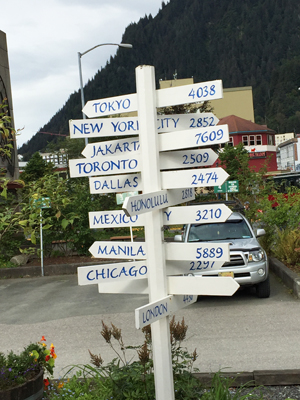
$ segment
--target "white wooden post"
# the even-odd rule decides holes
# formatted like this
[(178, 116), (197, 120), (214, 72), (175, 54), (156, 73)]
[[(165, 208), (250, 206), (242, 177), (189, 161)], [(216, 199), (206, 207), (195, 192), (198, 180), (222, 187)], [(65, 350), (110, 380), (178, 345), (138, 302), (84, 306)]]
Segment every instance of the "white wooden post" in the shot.
[[(155, 71), (153, 66), (140, 66), (136, 68), (136, 79), (138, 102), (138, 113), (142, 163), (143, 193), (149, 193), (161, 190), (161, 185), (159, 165), (159, 157), (157, 127), (156, 92), (155, 87)], [(148, 273), (149, 295), (150, 302), (154, 302), (167, 296), (167, 280), (164, 251), (163, 243), (162, 218), (162, 213), (159, 209), (145, 214), (146, 221), (145, 226), (145, 238), (147, 246), (147, 257)], [(162, 319), (151, 324), (156, 397), (156, 400), (175, 400), (171, 352), (169, 322), (169, 316)]]

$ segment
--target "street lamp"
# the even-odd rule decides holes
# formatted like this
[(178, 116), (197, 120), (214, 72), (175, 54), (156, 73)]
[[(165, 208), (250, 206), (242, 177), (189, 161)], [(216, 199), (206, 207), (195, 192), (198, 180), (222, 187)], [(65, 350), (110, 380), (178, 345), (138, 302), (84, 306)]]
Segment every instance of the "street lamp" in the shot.
[[(78, 52), (79, 73), (80, 79), (81, 100), (82, 108), (82, 110), (85, 104), (83, 86), (82, 72), (81, 63), (81, 57), (91, 51), (98, 47), (109, 45), (114, 45), (120, 47), (127, 48), (131, 48), (133, 47), (132, 44), (120, 43), (121, 44), (113, 43), (102, 43), (104, 44), (99, 44), (82, 53)], [(88, 140), (86, 137), (85, 139), (85, 143), (87, 146), (88, 142)], [(87, 118), (86, 117), (86, 116), (83, 112), (83, 119)]]

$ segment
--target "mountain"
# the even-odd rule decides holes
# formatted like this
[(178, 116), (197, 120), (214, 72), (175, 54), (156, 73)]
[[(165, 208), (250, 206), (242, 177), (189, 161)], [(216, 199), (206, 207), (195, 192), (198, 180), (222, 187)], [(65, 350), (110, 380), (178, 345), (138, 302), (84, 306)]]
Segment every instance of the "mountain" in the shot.
[[(146, 64), (155, 66), (157, 87), (159, 79), (172, 79), (176, 69), (178, 79), (194, 76), (194, 83), (222, 78), (224, 88), (252, 85), (254, 101), (255, 123), (264, 124), (278, 132), (291, 132), (300, 133), (300, 64), (300, 4), (299, 0), (211, 0), (171, 0), (168, 4), (162, 3), (162, 7), (154, 18), (150, 15), (140, 19), (139, 23), (132, 23), (125, 30), (122, 41), (133, 44), (133, 49), (126, 53), (121, 49), (87, 84), (84, 89), (86, 101), (99, 98), (99, 92), (102, 98), (131, 93), (135, 92), (135, 66)], [(79, 91), (72, 94), (63, 106), (40, 131), (69, 135), (68, 119), (82, 119), (80, 95)], [(38, 133), (18, 150), (27, 160), (34, 152), (44, 149), (50, 141), (56, 142), (59, 137)]]

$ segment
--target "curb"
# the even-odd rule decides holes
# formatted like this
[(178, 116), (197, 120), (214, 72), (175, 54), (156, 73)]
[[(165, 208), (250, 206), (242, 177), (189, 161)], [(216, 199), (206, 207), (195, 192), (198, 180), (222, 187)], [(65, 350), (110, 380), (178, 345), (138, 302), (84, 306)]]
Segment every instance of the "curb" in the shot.
[[(275, 386), (296, 385), (300, 384), (300, 369), (288, 369), (286, 370), (258, 370), (251, 372), (220, 372), (220, 376), (234, 380), (232, 386), (240, 387), (245, 385), (253, 387), (262, 386)], [(193, 375), (204, 385), (209, 385), (210, 386), (215, 373), (194, 373)]]
[(296, 298), (300, 299), (300, 276), (296, 273), (292, 271), (281, 262), (275, 258), (271, 257), (269, 259), (269, 266), (272, 271), (279, 277), (288, 288), (292, 290)]

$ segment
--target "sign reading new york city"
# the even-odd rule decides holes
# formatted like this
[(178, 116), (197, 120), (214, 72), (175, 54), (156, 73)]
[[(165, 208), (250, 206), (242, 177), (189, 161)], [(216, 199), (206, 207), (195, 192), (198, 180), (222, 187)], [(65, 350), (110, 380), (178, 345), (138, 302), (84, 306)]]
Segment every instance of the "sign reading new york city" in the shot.
[[(240, 287), (232, 277), (200, 277), (219, 268), (230, 259), (229, 243), (200, 242), (196, 243), (163, 243), (163, 225), (225, 222), (232, 212), (226, 205), (196, 205), (176, 206), (189, 203), (195, 199), (195, 187), (221, 186), (228, 179), (228, 174), (221, 168), (212, 168), (218, 155), (207, 146), (225, 143), (230, 139), (227, 125), (217, 125), (218, 119), (211, 113), (179, 115), (157, 115), (157, 108), (188, 103), (220, 99), (223, 95), (222, 81), (218, 80), (159, 90), (155, 90), (155, 72), (153, 66), (140, 66), (136, 68), (137, 93), (88, 101), (82, 110), (89, 118), (82, 120), (70, 120), (70, 138), (103, 138), (127, 136), (97, 143), (88, 143), (82, 154), (84, 158), (69, 161), (71, 177), (89, 177), (90, 192), (94, 194), (140, 192), (144, 193), (125, 197), (122, 210), (107, 211), (97, 210), (89, 213), (90, 229), (145, 226), (145, 242), (129, 241), (94, 241), (89, 250), (95, 258), (120, 260), (116, 262), (78, 268), (78, 283), (83, 286), (97, 284), (99, 293), (132, 293), (149, 295), (149, 303), (135, 310), (136, 329), (149, 324), (156, 327), (152, 333), (154, 356), (155, 387), (157, 400), (175, 400), (171, 360), (168, 317), (174, 312), (195, 302), (198, 295), (231, 295)], [(137, 111), (138, 117), (109, 117), (114, 115), (127, 113)]]

